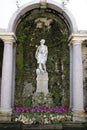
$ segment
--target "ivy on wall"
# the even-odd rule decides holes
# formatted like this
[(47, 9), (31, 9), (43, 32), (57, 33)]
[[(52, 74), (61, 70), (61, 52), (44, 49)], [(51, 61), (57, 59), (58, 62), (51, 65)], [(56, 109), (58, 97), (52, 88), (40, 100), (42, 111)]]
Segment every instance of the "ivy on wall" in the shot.
[(67, 27), (66, 22), (62, 16), (61, 18), (59, 13), (58, 15), (54, 10), (46, 9), (47, 10), (40, 9), (36, 9), (29, 12), (24, 16), (23, 17), (17, 28), (16, 32), (17, 38), (17, 42), (16, 67), (16, 86), (15, 101), (15, 105), (23, 105), (23, 99), (22, 95), (24, 86), (24, 82), (31, 83), (33, 88), (34, 88), (33, 91), (34, 92), (36, 88), (36, 71), (37, 65), (35, 57), (35, 53), (37, 46), (41, 43), (39, 43), (42, 38), (44, 38), (46, 41), (46, 45), (48, 46), (48, 50), (47, 69), (49, 77), (49, 90), (52, 94), (53, 96), (53, 100), (55, 105), (63, 105), (68, 106), (69, 102), (69, 50), (67, 40), (69, 35), (69, 31)]

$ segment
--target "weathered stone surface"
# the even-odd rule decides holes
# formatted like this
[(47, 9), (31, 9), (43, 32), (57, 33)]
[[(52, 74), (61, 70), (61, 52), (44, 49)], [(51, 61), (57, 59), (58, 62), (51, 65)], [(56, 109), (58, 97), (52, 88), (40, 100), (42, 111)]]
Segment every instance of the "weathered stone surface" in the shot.
[(40, 92), (44, 92), (42, 93), (47, 94), (48, 92), (48, 73), (46, 72), (47, 73), (42, 73), (38, 75), (37, 76), (37, 86), (36, 93)]

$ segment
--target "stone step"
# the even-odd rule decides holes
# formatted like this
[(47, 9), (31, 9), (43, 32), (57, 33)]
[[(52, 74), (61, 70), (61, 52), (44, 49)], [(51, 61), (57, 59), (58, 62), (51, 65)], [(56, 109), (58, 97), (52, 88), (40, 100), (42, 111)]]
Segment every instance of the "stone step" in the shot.
[(36, 126), (23, 125), (22, 128), (24, 130), (62, 130), (62, 124), (55, 124), (51, 125), (34, 125)]
[(67, 122), (55, 124), (43, 125), (32, 125), (20, 123), (12, 122), (0, 122), (0, 130), (87, 130), (87, 122)]

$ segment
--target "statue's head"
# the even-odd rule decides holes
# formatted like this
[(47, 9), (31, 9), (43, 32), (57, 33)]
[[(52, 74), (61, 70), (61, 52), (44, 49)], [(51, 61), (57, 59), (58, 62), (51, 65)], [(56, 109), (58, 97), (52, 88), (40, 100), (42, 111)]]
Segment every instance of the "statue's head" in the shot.
[(41, 39), (40, 42), (40, 43), (44, 44), (45, 43), (45, 39)]

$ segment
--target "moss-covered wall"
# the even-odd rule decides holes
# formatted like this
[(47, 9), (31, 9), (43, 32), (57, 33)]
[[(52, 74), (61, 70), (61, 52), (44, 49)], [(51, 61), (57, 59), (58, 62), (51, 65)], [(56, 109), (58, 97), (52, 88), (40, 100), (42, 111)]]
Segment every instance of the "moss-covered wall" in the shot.
[(35, 57), (35, 53), (36, 49), (39, 44), (40, 41), (43, 37), (46, 41), (46, 45), (48, 46), (48, 52), (47, 69), (49, 76), (49, 91), (53, 94), (53, 98), (55, 105), (64, 105), (68, 106), (69, 104), (69, 49), (67, 41), (69, 34), (68, 28), (67, 27), (66, 22), (63, 17), (62, 15), (60, 18), (60, 14), (57, 13), (53, 10), (48, 9), (44, 10), (38, 9), (36, 9), (29, 12), (24, 16), (20, 19), (22, 19), (18, 26), (16, 31), (17, 39), (17, 45), (16, 64), (16, 82), (15, 101), (15, 105), (23, 105), (23, 101), (22, 103), (23, 98), (22, 96), (24, 84), (26, 82), (31, 83), (35, 92), (36, 84), (36, 71), (37, 65)]
[(83, 41), (82, 48), (82, 55), (83, 69), (83, 86), (84, 90), (83, 88), (84, 92), (84, 107), (87, 107), (87, 41), (85, 41), (84, 43)]

